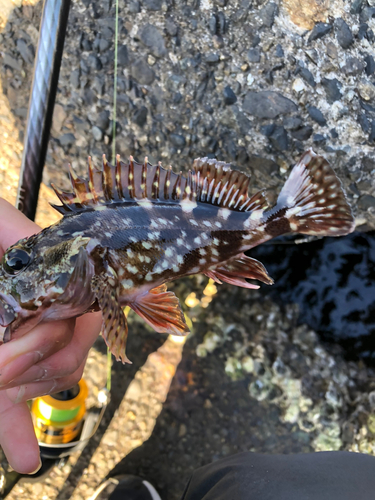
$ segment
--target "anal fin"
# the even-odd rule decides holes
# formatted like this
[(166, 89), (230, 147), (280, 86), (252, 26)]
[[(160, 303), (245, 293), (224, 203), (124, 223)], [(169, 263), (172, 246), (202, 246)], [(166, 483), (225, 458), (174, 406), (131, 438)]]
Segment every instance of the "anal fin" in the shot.
[(235, 258), (230, 260), (223, 265), (212, 270), (207, 271), (204, 274), (218, 283), (224, 282), (245, 288), (253, 289), (257, 289), (260, 287), (249, 283), (244, 279), (255, 279), (263, 282), (267, 284), (273, 284), (273, 281), (268, 274), (263, 264), (255, 259), (249, 257), (242, 253)]
[(160, 333), (166, 333), (174, 335), (186, 335), (190, 331), (187, 325), (178, 299), (173, 292), (168, 292), (165, 284), (151, 290), (146, 294), (138, 298), (135, 302), (129, 303), (129, 306), (141, 317), (156, 331)]
[(107, 345), (116, 358), (124, 363), (132, 363), (127, 357), (125, 352), (128, 329), (127, 322), (123, 310), (120, 305), (119, 300), (119, 286), (117, 281), (111, 276), (104, 273), (93, 277), (91, 282), (92, 290), (96, 297), (100, 308), (102, 311), (103, 321), (101, 333)]

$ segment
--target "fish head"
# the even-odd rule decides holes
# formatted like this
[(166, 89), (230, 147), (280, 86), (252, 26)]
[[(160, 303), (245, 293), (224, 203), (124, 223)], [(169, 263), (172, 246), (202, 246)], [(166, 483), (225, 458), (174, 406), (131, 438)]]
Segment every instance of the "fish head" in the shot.
[[(90, 289), (91, 278), (94, 272), (93, 266), (85, 249), (90, 239), (80, 236), (60, 242), (48, 237), (48, 231), (43, 231), (32, 237), (21, 240), (6, 250), (0, 264), (0, 325), (8, 328), (10, 333), (17, 332), (25, 333), (43, 320), (52, 319), (62, 319), (76, 316), (89, 307), (92, 296)], [(80, 296), (84, 296), (84, 300), (79, 300)]]

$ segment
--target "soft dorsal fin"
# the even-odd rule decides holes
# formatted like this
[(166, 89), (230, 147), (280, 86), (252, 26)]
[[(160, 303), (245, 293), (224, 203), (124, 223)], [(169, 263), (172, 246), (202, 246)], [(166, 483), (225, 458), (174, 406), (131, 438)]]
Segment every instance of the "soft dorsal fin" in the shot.
[(160, 162), (156, 165), (151, 165), (146, 157), (143, 164), (137, 163), (131, 156), (127, 163), (121, 161), (118, 154), (116, 158), (116, 165), (111, 165), (103, 154), (103, 162), (101, 170), (95, 168), (92, 164), (91, 158), (88, 159), (88, 180), (80, 178), (70, 166), (70, 176), (73, 192), (65, 192), (58, 189), (52, 184), (53, 189), (61, 202), (62, 206), (53, 205), (60, 213), (65, 214), (82, 211), (91, 207), (119, 202), (136, 202), (143, 199), (166, 201), (173, 203), (185, 199), (215, 205), (237, 211), (248, 211), (269, 208), (267, 201), (262, 192), (257, 193), (251, 197), (247, 196), (250, 178), (245, 174), (235, 170), (231, 170), (228, 164), (212, 159), (205, 158), (194, 160), (193, 170), (189, 172), (187, 177), (174, 173), (171, 168), (164, 169)]

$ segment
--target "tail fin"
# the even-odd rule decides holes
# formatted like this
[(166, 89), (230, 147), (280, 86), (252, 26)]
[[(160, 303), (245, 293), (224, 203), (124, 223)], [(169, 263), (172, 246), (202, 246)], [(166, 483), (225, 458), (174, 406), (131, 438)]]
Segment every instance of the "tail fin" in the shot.
[(292, 231), (305, 234), (327, 236), (338, 236), (348, 234), (354, 230), (355, 224), (350, 207), (347, 201), (340, 181), (325, 158), (317, 155), (310, 149), (304, 153), (300, 161), (296, 164), (278, 197), (277, 206), (281, 208), (287, 208), (285, 215), (288, 219)]

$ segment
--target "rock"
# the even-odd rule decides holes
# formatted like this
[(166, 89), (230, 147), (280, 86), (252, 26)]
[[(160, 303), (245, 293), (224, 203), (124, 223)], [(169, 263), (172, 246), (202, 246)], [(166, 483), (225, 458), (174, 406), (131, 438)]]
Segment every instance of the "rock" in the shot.
[(210, 53), (205, 57), (205, 61), (209, 64), (215, 64), (219, 62), (220, 60), (219, 55), (215, 53)]
[(348, 57), (345, 64), (343, 68), (344, 73), (347, 75), (357, 75), (363, 72), (365, 66), (364, 62), (360, 61), (358, 58), (354, 57)]
[(146, 10), (153, 11), (160, 11), (162, 7), (162, 0), (143, 0), (143, 3)]
[(308, 42), (314, 41), (314, 40), (322, 38), (332, 30), (332, 25), (330, 24), (325, 23), (321, 22), (318, 22), (314, 27), (308, 39)]
[(135, 14), (139, 13), (141, 9), (139, 1), (135, 0), (131, 0), (128, 4), (128, 8), (130, 13), (134, 13)]
[(26, 43), (26, 41), (22, 39), (18, 39), (16, 43), (18, 51), (25, 62), (26, 64), (31, 65), (32, 65), (34, 61), (35, 53), (34, 46), (30, 43), (31, 44)]
[(104, 52), (108, 50), (111, 45), (111, 42), (105, 39), (100, 39), (99, 44), (99, 48), (100, 52)]
[(359, 199), (357, 204), (358, 208), (362, 210), (366, 210), (372, 207), (375, 207), (375, 197), (373, 196), (369, 195), (365, 194), (367, 195), (362, 195)]
[(358, 83), (358, 92), (362, 99), (366, 101), (371, 101), (375, 100), (375, 86), (369, 81), (364, 80)]
[(22, 68), (22, 62), (20, 62), (9, 54), (7, 53), (6, 52), (3, 56), (3, 65), (6, 66), (7, 66), (17, 71), (20, 71)]
[(338, 55), (338, 51), (336, 45), (332, 42), (328, 42), (326, 46), (327, 54), (331, 59), (337, 59)]
[(263, 25), (269, 28), (271, 28), (274, 22), (275, 17), (278, 13), (278, 8), (277, 4), (272, 2), (268, 2), (263, 8), (259, 10), (258, 15), (259, 16), (261, 20)]
[(67, 115), (64, 108), (61, 104), (57, 103), (56, 103), (54, 107), (53, 114), (52, 127), (53, 131), (59, 133), (61, 130), (64, 122), (67, 116)]
[(160, 31), (154, 26), (150, 24), (146, 24), (138, 31), (138, 35), (141, 41), (145, 46), (149, 48), (152, 54), (156, 57), (163, 57), (167, 52), (165, 46), (164, 39)]
[(371, 19), (375, 17), (375, 7), (365, 7), (361, 12), (359, 18), (360, 22), (365, 23), (369, 21)]
[(209, 20), (208, 25), (209, 30), (212, 35), (215, 35), (217, 31), (217, 19), (215, 15), (212, 15)]
[(250, 155), (248, 161), (248, 165), (252, 170), (257, 171), (264, 172), (268, 175), (271, 175), (279, 171), (278, 164), (272, 160), (256, 155)]
[(237, 100), (237, 98), (235, 94), (231, 88), (229, 87), (231, 86), (226, 86), (224, 89), (223, 96), (224, 94), (224, 102), (226, 105), (230, 105), (234, 104)]
[(269, 137), (270, 142), (275, 149), (279, 151), (284, 151), (288, 150), (289, 145), (288, 136), (286, 131), (284, 127), (280, 126), (275, 126), (274, 130), (273, 131)]
[(316, 22), (322, 21), (326, 21), (329, 13), (328, 9), (330, 4), (323, 2), (320, 0), (304, 0), (302, 3), (301, 0), (283, 0), (282, 4), (284, 8), (288, 13), (292, 22), (301, 28), (309, 30), (313, 29)]
[(367, 117), (364, 113), (360, 113), (357, 118), (358, 123), (360, 124), (361, 128), (365, 134), (366, 134), (370, 132), (371, 126), (370, 122)]
[(288, 130), (295, 130), (299, 129), (302, 125), (303, 121), (300, 117), (287, 117), (283, 122), (283, 126)]
[(91, 130), (92, 135), (97, 142), (101, 141), (103, 137), (103, 131), (97, 126), (93, 126)]
[(371, 76), (375, 71), (375, 61), (372, 55), (368, 54), (367, 54), (364, 59), (364, 61), (366, 65), (365, 71), (367, 76)]
[(296, 111), (298, 109), (295, 103), (289, 99), (281, 95), (280, 93), (272, 91), (261, 91), (257, 92), (253, 91), (249, 91), (246, 95), (243, 106), (244, 111), (259, 118), (268, 118), (273, 119), (280, 115), (284, 115)]
[(359, 27), (356, 37), (358, 40), (362, 40), (366, 37), (368, 28), (368, 26), (366, 23), (362, 23)]
[(96, 120), (96, 123), (98, 127), (102, 130), (106, 131), (108, 129), (110, 120), (109, 121), (110, 113), (108, 110), (105, 110), (100, 112)]
[(282, 44), (277, 44), (276, 46), (275, 53), (275, 57), (281, 58), (285, 56), (284, 51), (281, 45)]
[(314, 144), (319, 145), (325, 142), (326, 141), (326, 137), (321, 134), (314, 134), (313, 139)]
[(98, 71), (102, 69), (102, 65), (100, 59), (94, 54), (90, 54), (87, 59), (87, 63), (88, 67), (94, 71)]
[(73, 70), (70, 75), (70, 82), (73, 87), (73, 88), (78, 89), (80, 85), (80, 68)]
[(324, 116), (320, 110), (314, 106), (308, 106), (307, 109), (308, 112), (310, 117), (321, 126), (325, 126), (327, 123), (327, 122)]
[(186, 141), (183, 135), (173, 133), (169, 135), (169, 138), (172, 144), (176, 147), (180, 149), (181, 149), (185, 146), (186, 142)]
[(350, 12), (352, 14), (359, 14), (361, 11), (365, 2), (365, 0), (354, 0), (351, 5)]
[(220, 35), (224, 35), (226, 32), (227, 25), (225, 16), (223, 12), (221, 11), (219, 11), (216, 16), (217, 18), (217, 34)]
[(58, 138), (60, 145), (65, 148), (69, 148), (75, 143), (76, 139), (73, 133), (67, 133), (65, 134), (64, 134)]
[(293, 130), (291, 133), (292, 137), (300, 141), (304, 141), (310, 138), (311, 134), (312, 136), (313, 128), (309, 125), (307, 125), (297, 130)]
[(306, 67), (303, 67), (299, 69), (298, 72), (306, 83), (308, 83), (311, 87), (315, 88), (316, 87), (316, 83), (312, 74)]
[(147, 123), (147, 119), (148, 111), (146, 107), (144, 106), (143, 106), (138, 109), (135, 112), (133, 116), (133, 120), (138, 126), (142, 127)]
[(133, 77), (139, 84), (144, 85), (151, 85), (155, 78), (155, 73), (151, 67), (147, 63), (143, 58), (139, 58), (133, 63), (131, 67), (131, 73)]
[(260, 60), (260, 50), (257, 48), (250, 48), (247, 53), (247, 57), (250, 63), (258, 63)]
[(371, 125), (369, 137), (369, 141), (371, 142), (375, 142), (375, 121), (374, 119), (371, 123)]
[(341, 83), (335, 78), (332, 79), (324, 78), (320, 81), (325, 90), (326, 94), (327, 101), (331, 104), (336, 101), (341, 99), (342, 95), (340, 91), (341, 85)]
[(354, 41), (352, 33), (349, 27), (345, 21), (341, 18), (337, 18), (335, 22), (335, 24), (336, 38), (341, 47), (345, 49), (349, 48), (350, 46), (353, 42)]
[(118, 47), (118, 64), (121, 66), (127, 67), (129, 64), (129, 59), (127, 47), (126, 45), (122, 45)]
[(168, 35), (172, 37), (176, 36), (178, 32), (178, 27), (174, 20), (171, 18), (167, 18), (165, 22), (165, 28)]

